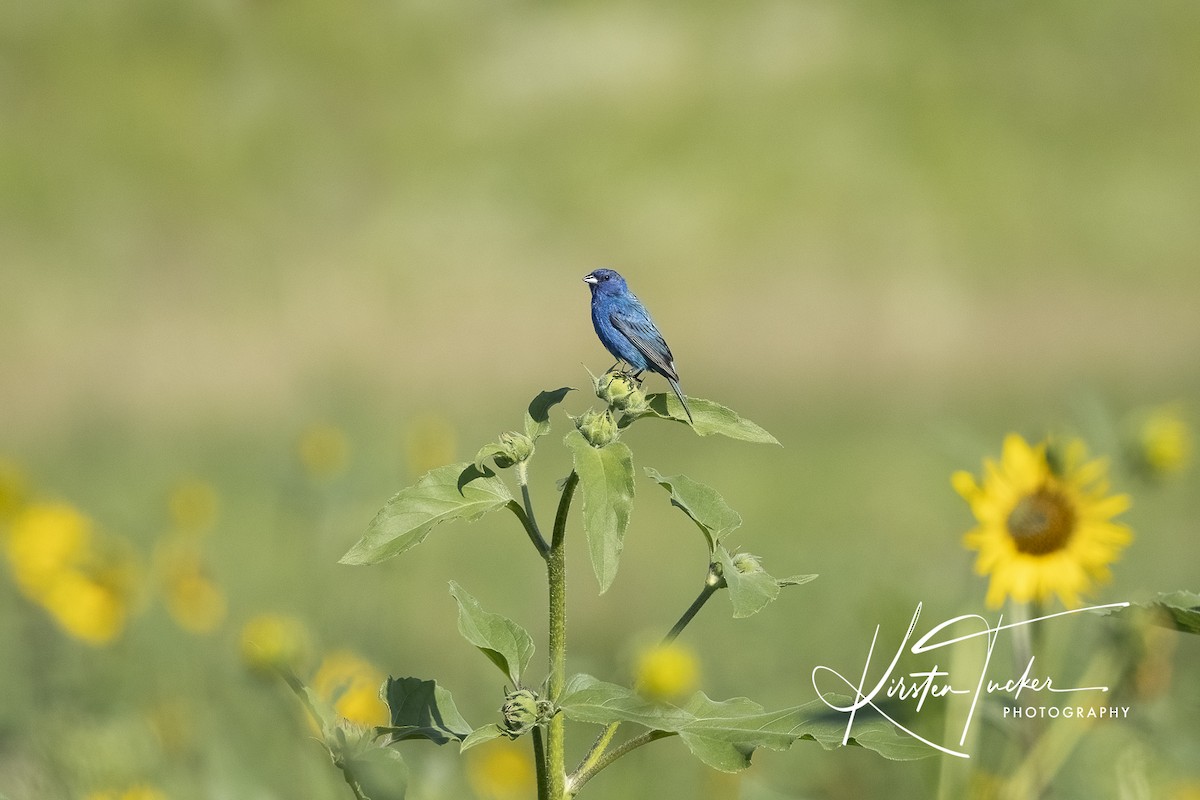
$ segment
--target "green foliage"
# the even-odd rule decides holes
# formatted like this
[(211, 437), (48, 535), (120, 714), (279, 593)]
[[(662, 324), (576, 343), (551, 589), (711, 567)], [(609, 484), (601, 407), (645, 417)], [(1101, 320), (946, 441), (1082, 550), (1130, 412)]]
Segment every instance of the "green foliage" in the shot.
[(670, 492), (671, 504), (681, 510), (694, 521), (704, 535), (708, 544), (710, 556), (714, 554), (721, 539), (742, 525), (741, 515), (730, 507), (716, 491), (684, 475), (664, 476), (648, 466), (644, 471), (648, 476)]
[(399, 679), (389, 678), (384, 685), (382, 694), (390, 710), (390, 725), (378, 729), (379, 734), (387, 734), (389, 743), (415, 739), (424, 739), (440, 745), (453, 741), (464, 741), (474, 730), (462, 717), (455, 705), (450, 693), (434, 681), (408, 677)]
[[(576, 493), (580, 496), (582, 525), (601, 594), (609, 589), (615, 578), (632, 512), (635, 487), (632, 451), (619, 438), (623, 430), (644, 416), (686, 422), (686, 413), (674, 394), (644, 395), (630, 375), (608, 373), (592, 381), (597, 395), (606, 405), (572, 417), (576, 427), (562, 439), (572, 458), (573, 473), (558, 485), (561, 493), (551, 541), (547, 541), (536, 522), (525, 462), (535, 455), (535, 441), (551, 431), (550, 412), (572, 390), (566, 387), (540, 393), (527, 408), (524, 434), (509, 431), (477, 452), (474, 463), (454, 464), (427, 472), (416, 484), (397, 493), (371, 523), (365, 536), (341, 559), (346, 564), (370, 564), (397, 555), (420, 543), (440, 522), (471, 520), (504, 506), (513, 510), (546, 567), (550, 589), (549, 697), (544, 698), (524, 683), (535, 645), (526, 629), (509, 618), (485, 611), (474, 597), (453, 580), (449, 590), (457, 603), (459, 632), (500, 670), (512, 684), (501, 708), (502, 720), (472, 728), (459, 713), (449, 693), (432, 680), (389, 678), (383, 692), (391, 714), (390, 725), (376, 729), (390, 743), (419, 738), (443, 745), (455, 740), (463, 751), (492, 739), (533, 734), (541, 800), (573, 796), (594, 774), (635, 747), (666, 736), (678, 736), (698, 759), (717, 770), (745, 770), (756, 748), (785, 749), (798, 739), (811, 739), (828, 748), (841, 745), (845, 734), (841, 721), (831, 724), (827, 708), (819, 702), (771, 713), (744, 697), (718, 702), (700, 691), (682, 706), (648, 700), (634, 690), (579, 674), (565, 683), (565, 551), (570, 504)], [(729, 551), (724, 540), (742, 525), (742, 517), (713, 489), (685, 475), (665, 476), (650, 467), (644, 472), (668, 492), (670, 503), (689, 517), (705, 537), (711, 567), (699, 595), (666, 637), (674, 640), (716, 590), (727, 588), (736, 618), (751, 616), (775, 599), (782, 587), (807, 582), (816, 576), (804, 575), (780, 580), (767, 573), (756, 556)], [(692, 397), (693, 430), (700, 435), (719, 434), (744, 441), (779, 444), (770, 433), (722, 405)], [(930, 752), (897, 736), (886, 724), (857, 720), (852, 742), (894, 758), (912, 758)], [(564, 719), (607, 725), (606, 731), (566, 783), (564, 726)], [(501, 470), (515, 464), (523, 503), (517, 503), (504, 480), (485, 466), (490, 457)], [(635, 723), (648, 731), (605, 754), (618, 724)]]
[[(727, 772), (739, 771), (749, 766), (752, 753), (760, 747), (776, 750), (788, 749), (797, 738), (815, 741), (827, 749), (840, 746), (845, 735), (845, 718), (831, 719), (828, 714), (829, 709), (822, 700), (770, 713), (746, 697), (716, 702), (700, 691), (682, 706), (645, 699), (629, 688), (601, 681), (589, 675), (574, 675), (560, 704), (564, 714), (577, 721), (601, 724), (629, 722), (651, 729), (679, 735), (691, 752), (710, 767)], [(905, 760), (932, 755), (931, 749), (895, 733), (888, 722), (855, 722), (854, 734), (849, 743), (865, 747), (893, 759)]]
[(470, 521), (511, 502), (513, 498), (506, 484), (493, 474), (476, 470), (472, 463), (457, 463), (434, 469), (422, 476), (417, 483), (395, 494), (370, 523), (366, 535), (343, 556), (340, 563), (352, 565), (372, 564), (397, 555), (421, 543), (437, 524), (460, 519)]
[(539, 393), (531, 402), (528, 407), (525, 419), (525, 431), (527, 436), (534, 441), (550, 432), (549, 411), (556, 405), (562, 402), (568, 392), (575, 390), (571, 387), (562, 387), (555, 390), (549, 390)]
[(599, 448), (593, 446), (577, 431), (568, 434), (563, 441), (573, 455), (575, 473), (579, 474), (584, 530), (588, 540), (592, 564), (602, 593), (608, 589), (615, 577), (632, 508), (634, 492), (634, 474), (631, 450), (624, 444), (618, 441)]
[(471, 732), (462, 742), (460, 746), (460, 752), (464, 752), (469, 749), (476, 746), (495, 739), (508, 736), (508, 733), (499, 725), (494, 723), (490, 723), (477, 728)]
[(1106, 614), (1125, 617), (1137, 614), (1153, 623), (1185, 633), (1200, 634), (1200, 594), (1188, 591), (1177, 591), (1172, 593), (1161, 593), (1151, 600), (1143, 603), (1136, 603), (1124, 608), (1109, 610)]
[(504, 673), (514, 685), (520, 685), (522, 674), (535, 650), (533, 640), (525, 629), (506, 617), (484, 611), (476, 600), (453, 580), (450, 584), (450, 592), (458, 604), (458, 628), (463, 637), (478, 648)]
[(408, 769), (400, 753), (395, 749), (373, 745), (353, 747), (339, 730), (342, 743), (333, 755), (334, 764), (340, 769), (346, 782), (361, 800), (405, 800), (408, 781)]
[(359, 800), (404, 800), (408, 778), (407, 766), (399, 752), (379, 745), (371, 733), (356, 726), (340, 723), (331, 707), (290, 671), (283, 670), (280, 674), (299, 699), (321, 731), (322, 741), (334, 765)]
[(718, 546), (716, 554), (717, 563), (721, 566), (723, 579), (733, 606), (735, 619), (752, 616), (778, 597), (781, 587), (805, 584), (819, 576), (814, 574), (792, 576), (785, 579), (776, 579), (763, 569), (757, 557), (744, 553), (731, 553), (722, 546)]
[(776, 438), (764, 429), (721, 404), (701, 398), (688, 397), (693, 417), (690, 424), (682, 404), (672, 393), (657, 393), (646, 396), (646, 408), (639, 413), (625, 413), (619, 422), (620, 427), (626, 427), (638, 419), (647, 416), (673, 420), (691, 426), (696, 433), (702, 436), (718, 434), (731, 438), (754, 443), (780, 444)]

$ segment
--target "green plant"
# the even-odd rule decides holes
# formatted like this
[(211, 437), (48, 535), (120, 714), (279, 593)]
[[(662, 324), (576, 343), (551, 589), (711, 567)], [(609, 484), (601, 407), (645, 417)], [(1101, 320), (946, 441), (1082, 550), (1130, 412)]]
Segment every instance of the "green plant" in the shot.
[[(415, 739), (458, 744), (462, 751), (494, 738), (530, 736), (540, 800), (560, 800), (576, 796), (592, 778), (632, 750), (659, 739), (678, 736), (698, 759), (720, 771), (745, 769), (755, 748), (787, 749), (797, 739), (814, 740), (826, 748), (842, 746), (846, 725), (826, 715), (829, 706), (821, 702), (770, 712), (745, 697), (716, 702), (701, 691), (678, 705), (585, 674), (568, 675), (565, 559), (571, 506), (579, 495), (583, 529), (601, 594), (609, 588), (616, 574), (633, 505), (635, 478), (633, 454), (621, 436), (641, 419), (662, 419), (688, 425), (683, 406), (670, 394), (643, 394), (636, 382), (620, 372), (591, 377), (594, 390), (605, 406), (572, 418), (575, 427), (562, 439), (573, 460), (573, 470), (558, 484), (559, 498), (549, 539), (537, 522), (529, 487), (529, 465), (542, 438), (551, 431), (550, 413), (572, 390), (566, 387), (541, 393), (529, 404), (522, 432), (507, 432), (479, 450), (473, 463), (450, 464), (433, 470), (392, 497), (371, 523), (366, 534), (341, 560), (348, 565), (373, 564), (401, 554), (423, 541), (439, 523), (474, 519), (505, 508), (515, 516), (546, 568), (548, 592), (548, 669), (544, 680), (529, 680), (534, 641), (519, 623), (487, 611), (462, 587), (451, 581), (450, 592), (458, 605), (458, 630), (512, 682), (501, 707), (501, 719), (477, 726), (466, 723), (448, 691), (432, 680), (390, 677), (381, 691), (392, 715), (389, 725), (370, 730), (354, 729), (337, 719), (292, 675), (287, 680), (322, 726), (329, 752), (357, 797), (375, 800), (403, 796), (406, 769), (393, 744)], [(765, 570), (757, 557), (730, 549), (725, 542), (743, 521), (715, 490), (684, 475), (666, 476), (649, 467), (643, 472), (669, 493), (669, 501), (700, 528), (709, 562), (698, 595), (663, 639), (671, 643), (717, 591), (727, 591), (736, 618), (754, 615), (778, 596), (782, 588), (810, 582), (815, 574), (776, 579)], [(692, 431), (702, 436), (717, 434), (749, 442), (779, 444), (770, 433), (718, 403), (691, 397)], [(892, 758), (917, 758), (927, 753), (883, 722), (863, 721), (850, 741)], [(568, 771), (565, 750), (568, 721), (603, 726), (580, 763)], [(488, 461), (501, 471), (512, 470), (519, 488), (519, 499)], [(635, 734), (619, 740), (622, 727), (638, 727)]]

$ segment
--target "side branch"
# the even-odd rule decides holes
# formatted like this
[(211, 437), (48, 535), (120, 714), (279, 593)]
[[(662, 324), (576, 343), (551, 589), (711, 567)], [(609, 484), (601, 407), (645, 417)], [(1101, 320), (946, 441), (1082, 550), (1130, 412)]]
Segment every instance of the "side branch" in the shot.
[[(697, 614), (716, 591), (725, 586), (719, 565), (713, 563), (710, 567), (704, 586), (696, 598), (662, 640), (662, 644), (666, 645), (674, 641)], [(600, 767), (601, 762), (607, 766), (606, 751), (620, 726), (620, 722), (612, 722), (605, 726), (571, 777), (570, 783), (575, 786), (582, 776), (594, 774)]]
[[(514, 514), (522, 524), (531, 542), (543, 560), (548, 559), (549, 547), (537, 527), (533, 519), (522, 506), (514, 500), (510, 500), (506, 505)], [(526, 490), (526, 503), (528, 503), (528, 495)], [(524, 491), (526, 487), (522, 485)]]
[(677, 735), (674, 731), (651, 730), (627, 740), (619, 746), (607, 752), (590, 767), (572, 776), (566, 788), (566, 798), (574, 797), (582, 786), (592, 779), (595, 775), (620, 758), (632, 751), (644, 745), (657, 740)]

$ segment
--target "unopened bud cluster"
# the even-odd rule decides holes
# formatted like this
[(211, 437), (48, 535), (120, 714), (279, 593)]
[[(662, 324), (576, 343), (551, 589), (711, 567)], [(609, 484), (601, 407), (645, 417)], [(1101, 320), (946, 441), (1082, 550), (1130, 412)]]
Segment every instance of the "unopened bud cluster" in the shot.
[(536, 693), (528, 689), (517, 689), (507, 694), (501, 709), (505, 728), (511, 738), (516, 738), (529, 732), (536, 726), (547, 722), (553, 713), (552, 705), (549, 701), (539, 700)]
[(573, 419), (577, 428), (592, 446), (598, 448), (606, 446), (617, 438), (618, 429), (616, 421), (609, 409), (599, 412), (589, 408), (585, 413)]
[(495, 462), (498, 467), (504, 469), (528, 460), (534, 452), (534, 444), (531, 438), (521, 433), (511, 431), (500, 434), (498, 438), (499, 444), (505, 452), (495, 455)]
[(748, 574), (762, 572), (763, 570), (759, 557), (748, 553), (737, 553), (732, 556), (732, 563), (739, 573), (744, 574)]
[(646, 406), (646, 398), (644, 393), (633, 378), (623, 373), (615, 372), (604, 374), (595, 380), (595, 391), (598, 397), (613, 408), (624, 412), (635, 413), (643, 411)]

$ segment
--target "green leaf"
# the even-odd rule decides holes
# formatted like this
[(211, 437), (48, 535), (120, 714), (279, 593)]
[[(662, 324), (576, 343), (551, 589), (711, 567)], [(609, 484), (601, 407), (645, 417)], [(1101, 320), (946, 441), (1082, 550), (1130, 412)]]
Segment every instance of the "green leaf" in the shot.
[(383, 688), (382, 695), (390, 710), (391, 722), (389, 726), (377, 728), (379, 734), (390, 734), (389, 743), (414, 739), (425, 739), (440, 745), (452, 741), (462, 741), (472, 732), (472, 728), (460, 715), (449, 692), (434, 681), (409, 677), (400, 679), (389, 678)]
[(565, 437), (564, 442), (572, 454), (582, 496), (583, 526), (588, 539), (592, 564), (602, 593), (608, 589), (616, 574), (623, 545), (623, 539), (629, 523), (634, 494), (634, 474), (631, 450), (622, 442), (614, 442), (600, 448), (592, 447), (580, 432), (573, 431)]
[(505, 737), (509, 734), (498, 724), (491, 723), (476, 729), (462, 741), (459, 752), (463, 752), (475, 746), (497, 738)]
[(279, 668), (279, 673), (289, 687), (297, 696), (326, 739), (330, 737), (331, 733), (337, 726), (336, 714), (330, 704), (321, 699), (312, 689), (305, 684), (292, 672), (285, 668)]
[(716, 557), (722, 568), (722, 573), (734, 611), (734, 618), (744, 618), (755, 614), (775, 599), (780, 591), (780, 582), (760, 568), (753, 571), (743, 572), (739, 571), (731, 554), (723, 546), (717, 546)]
[(549, 412), (551, 408), (561, 402), (569, 391), (573, 391), (573, 387), (562, 387), (556, 390), (540, 392), (529, 404), (525, 420), (525, 434), (534, 440), (550, 432)]
[(422, 542), (437, 524), (460, 519), (473, 520), (512, 501), (512, 496), (504, 482), (493, 474), (478, 472), (473, 464), (459, 463), (437, 468), (425, 474), (412, 486), (402, 490), (390, 499), (369, 525), (366, 535), (343, 556), (340, 563), (354, 565), (372, 564), (397, 555)]
[[(682, 707), (645, 700), (628, 688), (600, 681), (588, 675), (576, 675), (568, 681), (559, 707), (569, 719), (599, 724), (629, 722), (679, 735), (694, 755), (715, 769), (732, 772), (748, 767), (752, 752), (761, 747), (778, 750), (787, 749), (796, 739), (810, 739), (829, 749), (841, 746), (846, 731), (847, 717), (831, 713), (825, 702), (818, 701), (770, 713), (746, 697), (716, 702), (701, 691)], [(892, 759), (905, 760), (934, 755), (933, 749), (911, 738), (899, 735), (883, 718), (856, 719), (848, 744), (866, 747)], [(840, 706), (849, 705), (849, 700), (828, 696), (828, 701)]]
[(800, 718), (799, 709), (766, 714), (760, 705), (743, 697), (721, 702), (714, 701), (702, 692), (698, 692), (684, 708), (695, 718), (679, 733), (689, 750), (708, 766), (726, 772), (733, 772), (748, 768), (753, 751), (761, 746), (776, 750), (787, 750), (799, 735), (795, 730)]
[[(713, 401), (690, 396), (688, 400), (693, 418), (691, 426), (696, 433), (703, 436), (718, 434), (744, 441), (779, 445), (778, 440), (764, 429), (728, 408)], [(673, 393), (656, 393), (647, 395), (648, 410), (642, 414), (624, 416), (620, 422), (620, 427), (625, 427), (640, 416), (651, 415), (688, 424), (687, 415), (682, 405)]]
[(1150, 622), (1182, 632), (1200, 634), (1200, 594), (1188, 591), (1178, 591), (1171, 593), (1161, 593), (1146, 603), (1134, 603), (1127, 607), (1109, 610), (1106, 615), (1125, 617), (1140, 613)]
[(478, 648), (508, 677), (515, 687), (520, 685), (520, 677), (535, 650), (532, 638), (524, 628), (506, 617), (483, 610), (476, 599), (453, 580), (450, 584), (450, 592), (458, 604), (458, 628), (461, 635)]
[(375, 746), (361, 750), (352, 756), (343, 758), (340, 762), (346, 781), (356, 787), (365, 800), (404, 800), (408, 782), (408, 769), (401, 755), (397, 750), (385, 747)]
[(806, 574), (800, 575), (790, 576), (786, 578), (777, 580), (777, 584), (782, 588), (784, 587), (802, 585), (812, 581), (819, 577), (819, 574)]
[(732, 509), (715, 490), (684, 475), (663, 476), (651, 467), (643, 469), (648, 476), (670, 492), (671, 503), (680, 509), (695, 522), (705, 536), (709, 546), (710, 555), (714, 552), (719, 541), (742, 524), (742, 519), (739, 513)]
[(322, 740), (334, 763), (341, 771), (345, 780), (362, 796), (370, 800), (403, 800), (407, 786), (408, 774), (406, 765), (399, 753), (381, 747), (365, 736), (358, 734), (347, 737), (347, 727), (340, 725), (336, 714), (331, 707), (289, 670), (284, 669), (279, 672), (322, 731)]
[(615, 722), (632, 722), (651, 729), (675, 732), (690, 721), (690, 714), (668, 703), (653, 702), (642, 697), (629, 688), (601, 681), (589, 675), (580, 674), (571, 677), (565, 686), (559, 707), (568, 718), (578, 721), (600, 724)]
[(482, 474), (488, 469), (484, 462), (490, 457), (502, 456), (506, 455), (508, 448), (501, 444), (497, 443), (490, 443), (483, 446), (476, 454), (474, 458), (474, 466), (477, 471)]

